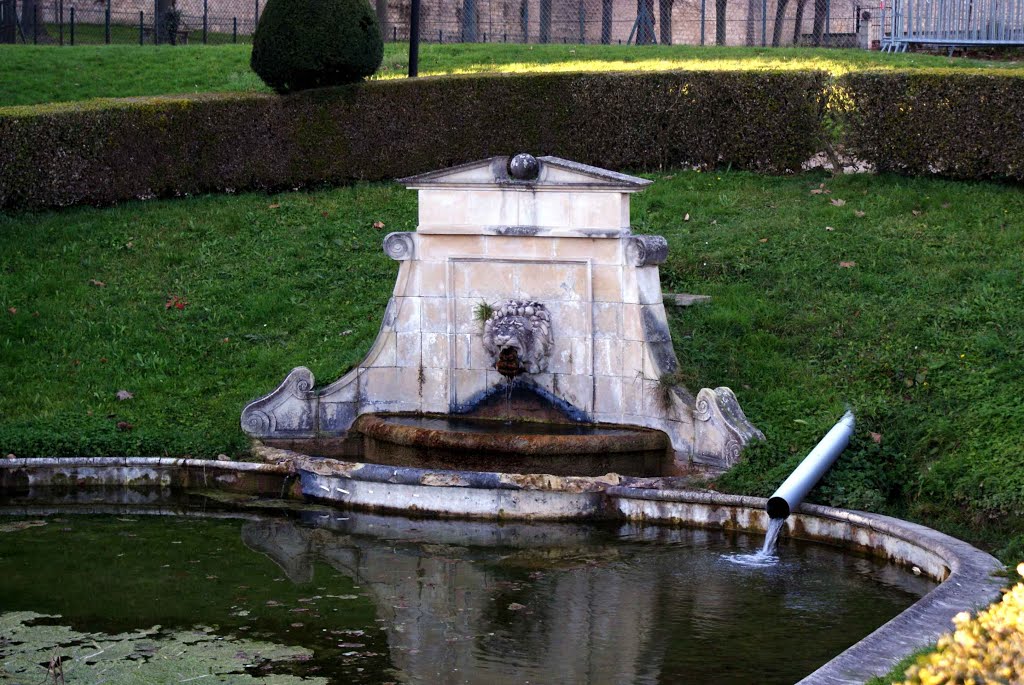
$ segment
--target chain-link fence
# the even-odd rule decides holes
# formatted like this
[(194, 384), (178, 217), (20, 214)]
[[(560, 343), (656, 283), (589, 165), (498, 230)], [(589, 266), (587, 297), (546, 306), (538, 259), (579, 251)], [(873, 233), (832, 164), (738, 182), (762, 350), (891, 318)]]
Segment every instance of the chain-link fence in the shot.
[[(421, 0), (421, 40), (431, 42), (508, 42), (512, 43), (744, 45), (757, 46), (805, 44), (842, 47), (868, 46), (879, 37), (867, 35), (872, 24), (877, 25), (867, 4), (852, 0)], [(377, 12), (387, 39), (408, 40), (410, 0), (389, 0), (385, 11), (378, 3)]]
[(73, 45), (86, 44), (191, 44), (195, 43), (214, 44), (250, 42), (264, 0), (0, 0), (0, 42)]
[[(841, 47), (872, 47), (878, 45), (878, 13), (873, 6), (880, 0), (421, 0), (420, 37), (423, 42), (561, 43), (570, 44), (661, 44), (774, 46), (799, 44)], [(225, 43), (250, 41), (264, 0), (0, 0), (0, 42), (83, 44), (118, 43)], [(407, 42), (409, 35), (411, 0), (372, 0), (385, 40)]]

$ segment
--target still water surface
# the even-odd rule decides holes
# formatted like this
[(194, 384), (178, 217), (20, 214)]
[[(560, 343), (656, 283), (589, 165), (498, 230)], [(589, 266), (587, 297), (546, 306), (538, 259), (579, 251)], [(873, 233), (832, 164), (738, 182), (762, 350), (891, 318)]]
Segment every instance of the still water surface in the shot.
[(157, 514), (137, 508), (106, 515), (78, 514), (70, 508), (55, 513), (0, 517), (0, 683), (41, 683), (50, 660), (59, 655), (68, 682), (325, 683), (793, 683), (911, 604), (934, 585), (898, 568), (821, 545), (781, 541), (778, 563), (760, 567), (732, 563), (733, 556), (758, 550), (760, 537), (655, 526), (493, 523), (420, 520), (318, 509), (270, 514), (176, 509)]

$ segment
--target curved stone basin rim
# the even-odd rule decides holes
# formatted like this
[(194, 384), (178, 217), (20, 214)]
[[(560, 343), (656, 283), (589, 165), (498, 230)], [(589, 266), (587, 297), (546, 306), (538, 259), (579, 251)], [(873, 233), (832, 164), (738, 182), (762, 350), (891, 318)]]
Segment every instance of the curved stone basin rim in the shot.
[[(372, 497), (405, 499), (407, 512), (427, 513), (419, 506), (432, 491), (435, 498), (454, 504), (470, 502), (485, 492), (500, 493), (509, 498), (541, 496), (540, 505), (563, 499), (573, 502), (559, 518), (575, 509), (578, 518), (615, 517), (638, 521), (763, 531), (767, 523), (764, 498), (617, 485), (604, 478), (572, 478), (536, 477), (517, 480), (510, 474), (475, 474), (405, 469), (404, 482), (390, 482), (386, 472), (397, 474), (403, 469), (339, 462), (330, 470), (321, 461), (283, 450), (270, 450), (280, 461), (275, 465), (199, 460), (151, 458), (28, 459), (0, 460), (0, 483), (6, 483), (13, 473), (23, 473), (30, 482), (44, 488), (49, 482), (100, 482), (128, 485), (136, 479), (145, 484), (183, 482), (177, 473), (191, 470), (201, 475), (203, 485), (230, 489), (240, 475), (256, 472), (283, 480), (298, 471), (304, 482), (331, 484), (316, 497), (348, 506), (374, 506), (351, 496), (368, 493)], [(979, 608), (999, 598), (1002, 581), (993, 575), (1004, 567), (997, 559), (957, 539), (917, 524), (879, 515), (804, 504), (788, 525), (802, 537), (830, 541), (841, 546), (868, 547), (898, 562), (917, 565), (935, 577), (948, 576), (933, 592), (802, 680), (798, 685), (844, 685), (864, 682), (871, 677), (884, 674), (906, 654), (933, 643), (940, 634), (951, 629), (951, 617), (961, 610)], [(461, 477), (475, 475), (471, 483)], [(633, 479), (633, 486), (645, 479)]]
[(668, 449), (669, 438), (661, 431), (608, 424), (582, 424), (525, 422), (509, 424), (497, 419), (484, 419), (446, 415), (397, 413), (393, 414), (363, 414), (353, 424), (353, 430), (372, 438), (403, 446), (535, 455), (614, 453)]

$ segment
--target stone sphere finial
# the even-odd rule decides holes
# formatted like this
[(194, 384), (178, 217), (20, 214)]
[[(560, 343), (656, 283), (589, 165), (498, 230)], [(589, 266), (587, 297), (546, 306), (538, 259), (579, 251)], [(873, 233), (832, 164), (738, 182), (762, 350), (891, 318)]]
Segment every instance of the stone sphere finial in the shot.
[(509, 174), (514, 178), (520, 180), (529, 180), (536, 179), (539, 173), (539, 162), (534, 156), (527, 153), (520, 153), (511, 158), (508, 166)]

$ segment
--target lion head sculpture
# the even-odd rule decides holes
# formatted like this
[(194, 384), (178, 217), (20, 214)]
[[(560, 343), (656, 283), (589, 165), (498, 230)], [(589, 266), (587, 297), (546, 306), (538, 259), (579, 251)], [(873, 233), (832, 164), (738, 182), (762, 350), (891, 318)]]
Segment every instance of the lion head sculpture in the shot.
[[(494, 364), (508, 364), (508, 353), (502, 354), (503, 350), (515, 349), (520, 370), (529, 373), (540, 373), (545, 370), (552, 347), (552, 337), (549, 313), (542, 303), (531, 301), (510, 300), (496, 308), (484, 324), (483, 337), (483, 345)], [(503, 370), (503, 375), (515, 375), (515, 373), (507, 373)]]

